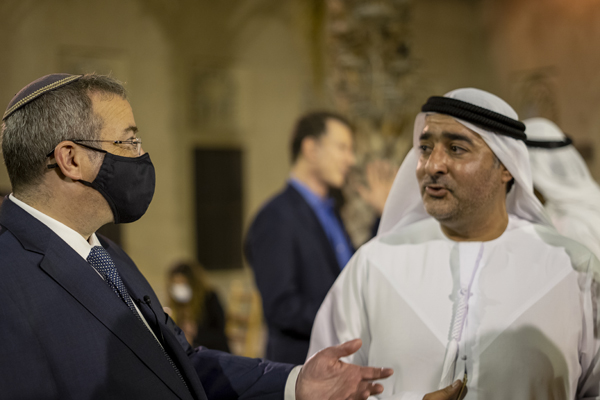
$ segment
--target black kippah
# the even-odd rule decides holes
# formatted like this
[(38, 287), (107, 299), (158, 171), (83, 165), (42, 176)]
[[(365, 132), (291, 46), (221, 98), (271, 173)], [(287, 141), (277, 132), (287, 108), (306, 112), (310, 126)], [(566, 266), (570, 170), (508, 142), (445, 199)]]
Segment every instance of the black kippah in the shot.
[(9, 103), (2, 119), (3, 121), (7, 118), (14, 112), (25, 105), (33, 101), (48, 92), (66, 85), (82, 77), (82, 75), (75, 75), (58, 73), (44, 76), (30, 83), (18, 92)]
[(495, 133), (511, 137), (520, 140), (526, 140), (525, 125), (521, 122), (501, 114), (473, 104), (456, 99), (438, 96), (431, 96), (421, 108), (421, 112), (435, 112), (455, 117), (480, 126)]
[(573, 143), (572, 139), (565, 134), (566, 138), (561, 141), (546, 141), (526, 140), (524, 141), (527, 147), (535, 148), (548, 149), (555, 149), (565, 147)]

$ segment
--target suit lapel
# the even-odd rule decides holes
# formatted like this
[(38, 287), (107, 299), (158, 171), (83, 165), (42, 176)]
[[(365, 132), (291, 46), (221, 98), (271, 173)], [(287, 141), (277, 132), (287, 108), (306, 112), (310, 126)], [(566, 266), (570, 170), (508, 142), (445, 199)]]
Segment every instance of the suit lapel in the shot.
[(165, 324), (160, 324), (159, 327), (163, 334), (166, 345), (173, 350), (172, 352), (172, 356), (180, 366), (181, 373), (191, 378), (189, 382), (191, 386), (189, 390), (193, 390), (197, 398), (206, 400), (207, 398), (197, 373), (184, 350), (171, 330), (166, 328)]
[(181, 373), (186, 377), (189, 388), (197, 399), (207, 399), (201, 383), (195, 370), (190, 362), (184, 350), (173, 333), (165, 327), (164, 321), (155, 321), (165, 315), (162, 309), (159, 301), (148, 282), (143, 277), (136, 268), (120, 268), (118, 267), (131, 264), (128, 260), (124, 260), (107, 245), (107, 249), (113, 258), (132, 299), (143, 299), (146, 295), (150, 297), (151, 305), (140, 304), (139, 308), (149, 325), (153, 325), (157, 322), (159, 331), (156, 337), (160, 338), (161, 332), (165, 342), (163, 344), (166, 348), (170, 349), (169, 354), (178, 367)]
[(327, 263), (335, 276), (339, 275), (340, 269), (337, 259), (325, 231), (315, 213), (310, 206), (298, 191), (288, 184), (286, 191), (292, 203), (292, 207), (298, 214), (303, 222), (311, 232), (315, 232), (317, 236), (316, 239), (327, 258)]
[(56, 236), (52, 241), (40, 266), (44, 270), (117, 337), (180, 398), (189, 399), (190, 397), (178, 376), (166, 359), (152, 335), (132, 313), (128, 307), (112, 290), (92, 268), (63, 241)]
[(125, 303), (120, 299), (87, 262), (66, 243), (46, 226), (22, 209), (7, 199), (0, 208), (0, 224), (12, 232), (26, 249), (44, 255), (39, 267), (45, 272), (94, 316), (124, 344), (181, 399), (191, 399), (191, 396), (165, 357), (146, 327), (139, 322)]

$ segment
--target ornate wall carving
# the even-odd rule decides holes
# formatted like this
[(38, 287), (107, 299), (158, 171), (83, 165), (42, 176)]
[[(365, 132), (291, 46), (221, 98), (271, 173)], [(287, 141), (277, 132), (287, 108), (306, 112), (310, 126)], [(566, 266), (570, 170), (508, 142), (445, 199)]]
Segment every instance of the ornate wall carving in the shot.
[[(411, 12), (413, 8), (413, 0), (326, 0), (322, 9), (312, 6), (313, 19), (318, 22), (322, 33), (322, 44), (313, 44), (313, 51), (317, 45), (323, 53), (313, 52), (313, 57), (323, 57), (315, 68), (316, 82), (323, 86), (323, 95), (334, 109), (349, 117), (356, 127), (356, 137), (357, 167), (350, 177), (350, 182), (362, 179), (362, 172), (366, 164), (374, 158), (386, 158), (399, 165), (411, 145), (411, 138), (417, 77), (411, 51)], [(344, 219), (355, 244), (360, 244), (369, 238), (374, 212), (362, 201), (350, 184), (345, 191), (346, 204), (343, 211)], [(313, 31), (313, 41), (317, 37)]]

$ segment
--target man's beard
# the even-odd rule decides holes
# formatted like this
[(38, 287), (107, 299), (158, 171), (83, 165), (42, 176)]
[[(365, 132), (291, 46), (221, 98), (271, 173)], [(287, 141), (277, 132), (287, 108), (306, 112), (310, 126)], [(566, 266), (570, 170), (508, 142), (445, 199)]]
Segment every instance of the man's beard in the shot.
[[(461, 200), (462, 196), (456, 197), (455, 185), (451, 182), (447, 181), (446, 177), (428, 176), (422, 184), (421, 183), (422, 200), (427, 213), (440, 222), (447, 221), (451, 221), (462, 216), (465, 210), (465, 201)], [(438, 185), (448, 191), (442, 198), (437, 198), (427, 193), (425, 187), (429, 185)]]

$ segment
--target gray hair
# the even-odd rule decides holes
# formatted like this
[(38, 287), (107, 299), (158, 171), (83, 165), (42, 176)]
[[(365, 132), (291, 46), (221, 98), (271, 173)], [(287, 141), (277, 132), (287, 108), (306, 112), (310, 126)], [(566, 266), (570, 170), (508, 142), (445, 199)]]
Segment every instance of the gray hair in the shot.
[(2, 152), (13, 190), (18, 191), (38, 185), (42, 181), (46, 168), (48, 156), (61, 141), (76, 139), (95, 140), (99, 138), (103, 123), (102, 117), (94, 114), (90, 94), (97, 93), (110, 97), (117, 95), (124, 99), (128, 98), (126, 91), (120, 82), (108, 76), (88, 74), (71, 83), (45, 94), (17, 110), (6, 119), (2, 126)]

